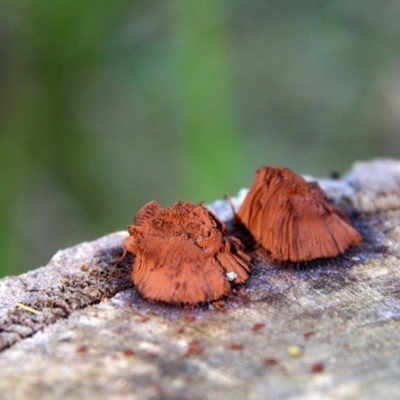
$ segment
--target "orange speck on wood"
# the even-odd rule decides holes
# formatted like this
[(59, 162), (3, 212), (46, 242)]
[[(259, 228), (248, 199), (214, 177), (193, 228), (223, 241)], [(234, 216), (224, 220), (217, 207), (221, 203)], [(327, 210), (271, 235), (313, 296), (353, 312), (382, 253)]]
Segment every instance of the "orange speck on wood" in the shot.
[(226, 226), (214, 216), (211, 212), (201, 205), (195, 205), (185, 202), (179, 202), (171, 207), (163, 209), (154, 201), (145, 205), (136, 215), (135, 225), (129, 225), (129, 235), (124, 244), (124, 253), (129, 252), (136, 254), (135, 261), (132, 272), (132, 280), (142, 296), (150, 300), (162, 301), (175, 304), (194, 304), (210, 302), (221, 298), (231, 292), (231, 284), (226, 274), (233, 271), (237, 276), (232, 283), (237, 284), (243, 283), (248, 279), (249, 273), (250, 257), (243, 252), (241, 243), (238, 239), (227, 235)]
[(80, 354), (83, 355), (81, 354), (86, 354), (88, 350), (88, 349), (86, 345), (81, 345), (76, 348), (76, 353)]
[(257, 331), (264, 327), (266, 325), (263, 323), (255, 323), (252, 328), (253, 331)]
[(319, 258), (334, 257), (346, 251), (349, 247), (357, 245), (362, 241), (361, 234), (347, 222), (347, 217), (345, 213), (336, 209), (327, 202), (325, 194), (316, 182), (309, 183), (303, 178), (284, 167), (264, 167), (257, 170), (253, 183), (244, 201), (237, 214), (237, 219), (246, 226), (255, 239), (259, 243), (271, 253), (272, 258), (279, 262), (286, 261), (301, 262)]
[(274, 366), (278, 364), (280, 362), (277, 359), (273, 358), (267, 358), (263, 360), (264, 365), (269, 366)]
[(189, 314), (185, 314), (184, 316), (183, 314), (183, 318), (184, 318), (186, 322), (191, 323), (194, 321), (195, 321), (195, 317), (194, 316)]
[(229, 345), (229, 349), (233, 350), (237, 350), (238, 351), (243, 349), (243, 345), (239, 343), (232, 343)]
[(311, 372), (314, 373), (320, 373), (324, 372), (325, 367), (323, 363), (322, 362), (318, 362), (314, 364), (313, 364), (311, 368)]
[(184, 355), (184, 357), (187, 357), (193, 354), (196, 355), (200, 354), (202, 353), (202, 349), (200, 343), (200, 341), (196, 339), (194, 339), (189, 343), (186, 351)]
[(146, 357), (147, 358), (151, 360), (156, 358), (157, 356), (156, 354), (149, 351), (146, 351), (144, 354)]
[(134, 351), (130, 349), (126, 349), (122, 351), (122, 354), (126, 357), (133, 357), (134, 355)]

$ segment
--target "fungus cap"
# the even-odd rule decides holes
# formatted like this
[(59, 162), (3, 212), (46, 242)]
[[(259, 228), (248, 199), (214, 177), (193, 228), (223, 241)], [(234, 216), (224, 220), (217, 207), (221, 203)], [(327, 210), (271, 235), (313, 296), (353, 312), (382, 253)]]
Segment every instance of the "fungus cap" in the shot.
[(225, 225), (214, 216), (211, 212), (201, 205), (195, 205), (185, 202), (179, 202), (168, 208), (163, 209), (154, 201), (147, 204), (136, 214), (135, 225), (129, 226), (129, 235), (124, 244), (125, 251), (134, 253), (136, 257), (132, 272), (132, 280), (142, 295), (147, 299), (177, 304), (193, 304), (204, 303), (216, 300), (230, 293), (231, 289), (230, 277), (235, 276), (231, 283), (239, 284), (245, 282), (249, 275), (250, 257), (243, 252), (241, 242), (236, 238), (228, 236)]
[(349, 247), (357, 245), (362, 241), (361, 235), (348, 222), (347, 215), (342, 211), (337, 210), (327, 202), (324, 192), (316, 182), (309, 183), (305, 179), (284, 167), (264, 167), (257, 170), (253, 183), (246, 197), (237, 214), (237, 219), (245, 225), (254, 238), (258, 242), (271, 253), (272, 258), (280, 262), (285, 261), (301, 262), (319, 258), (334, 257), (346, 251)]

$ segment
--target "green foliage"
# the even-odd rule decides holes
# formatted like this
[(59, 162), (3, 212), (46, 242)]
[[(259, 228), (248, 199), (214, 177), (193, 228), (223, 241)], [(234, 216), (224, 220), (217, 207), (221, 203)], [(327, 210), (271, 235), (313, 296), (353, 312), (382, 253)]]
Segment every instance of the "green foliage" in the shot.
[(354, 1), (303, 2), (246, 0), (225, 1), (221, 0), (154, 2), (120, 0), (114, 1), (79, 2), (72, 0), (0, 1), (0, 275), (15, 274), (45, 263), (58, 249), (120, 229), (124, 229), (141, 206), (153, 199), (166, 206), (180, 199), (209, 202), (250, 184), (255, 169), (261, 165), (285, 165), (299, 172), (326, 176), (332, 170), (345, 171), (353, 160), (375, 156), (398, 156), (399, 141), (398, 62), (400, 54), (400, 4), (393, 0), (385, 3)]
[(220, 1), (209, 0), (201, 2), (190, 2), (183, 0), (174, 0), (173, 5), (173, 27), (175, 35), (173, 53), (173, 60), (175, 64), (177, 93), (181, 113), (180, 140), (183, 151), (182, 158), (183, 194), (194, 200), (194, 193), (201, 193), (202, 198), (210, 201), (221, 196), (221, 192), (229, 190), (234, 191), (238, 189), (238, 182), (245, 177), (242, 169), (238, 168), (245, 160), (242, 147), (243, 139), (239, 136), (235, 124), (232, 103), (232, 92), (229, 50), (227, 44), (224, 10)]

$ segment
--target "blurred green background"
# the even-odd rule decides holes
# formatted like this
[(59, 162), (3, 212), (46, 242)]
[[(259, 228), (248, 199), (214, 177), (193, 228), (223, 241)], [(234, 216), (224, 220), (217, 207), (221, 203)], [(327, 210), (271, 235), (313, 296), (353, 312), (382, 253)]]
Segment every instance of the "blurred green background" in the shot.
[(125, 228), (140, 207), (153, 198), (165, 207), (178, 200), (210, 202), (250, 185), (255, 169), (262, 165), (286, 165), (297, 172), (325, 176), (332, 171), (345, 172), (354, 160), (380, 156), (399, 157), (400, 134), (400, 1), (326, 1), (204, 0), (138, 1), (15, 0), (0, 3), (0, 276), (19, 273), (45, 264), (57, 250)]

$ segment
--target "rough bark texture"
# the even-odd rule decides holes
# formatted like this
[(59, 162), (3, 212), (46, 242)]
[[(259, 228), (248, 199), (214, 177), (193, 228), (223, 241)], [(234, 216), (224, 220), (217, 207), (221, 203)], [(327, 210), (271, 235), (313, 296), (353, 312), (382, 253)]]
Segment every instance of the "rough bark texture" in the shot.
[[(363, 244), (337, 259), (311, 262), (304, 266), (274, 264), (263, 251), (253, 252), (254, 268), (241, 293), (228, 297), (224, 313), (211, 306), (182, 308), (153, 303), (143, 300), (130, 282), (131, 259), (114, 268), (115, 261), (121, 254), (121, 246), (128, 233), (120, 232), (58, 252), (46, 266), (20, 276), (0, 279), (0, 371), (0, 391), (2, 399), (75, 399), (79, 398), (114, 399), (244, 399), (320, 399), (400, 398), (400, 161), (376, 160), (358, 164), (342, 180), (320, 180), (332, 202), (346, 206), (352, 213), (352, 222), (363, 235)], [(222, 201), (209, 206), (225, 220), (229, 219), (229, 207)], [(42, 312), (38, 314), (21, 307), (17, 303), (24, 304)]]

